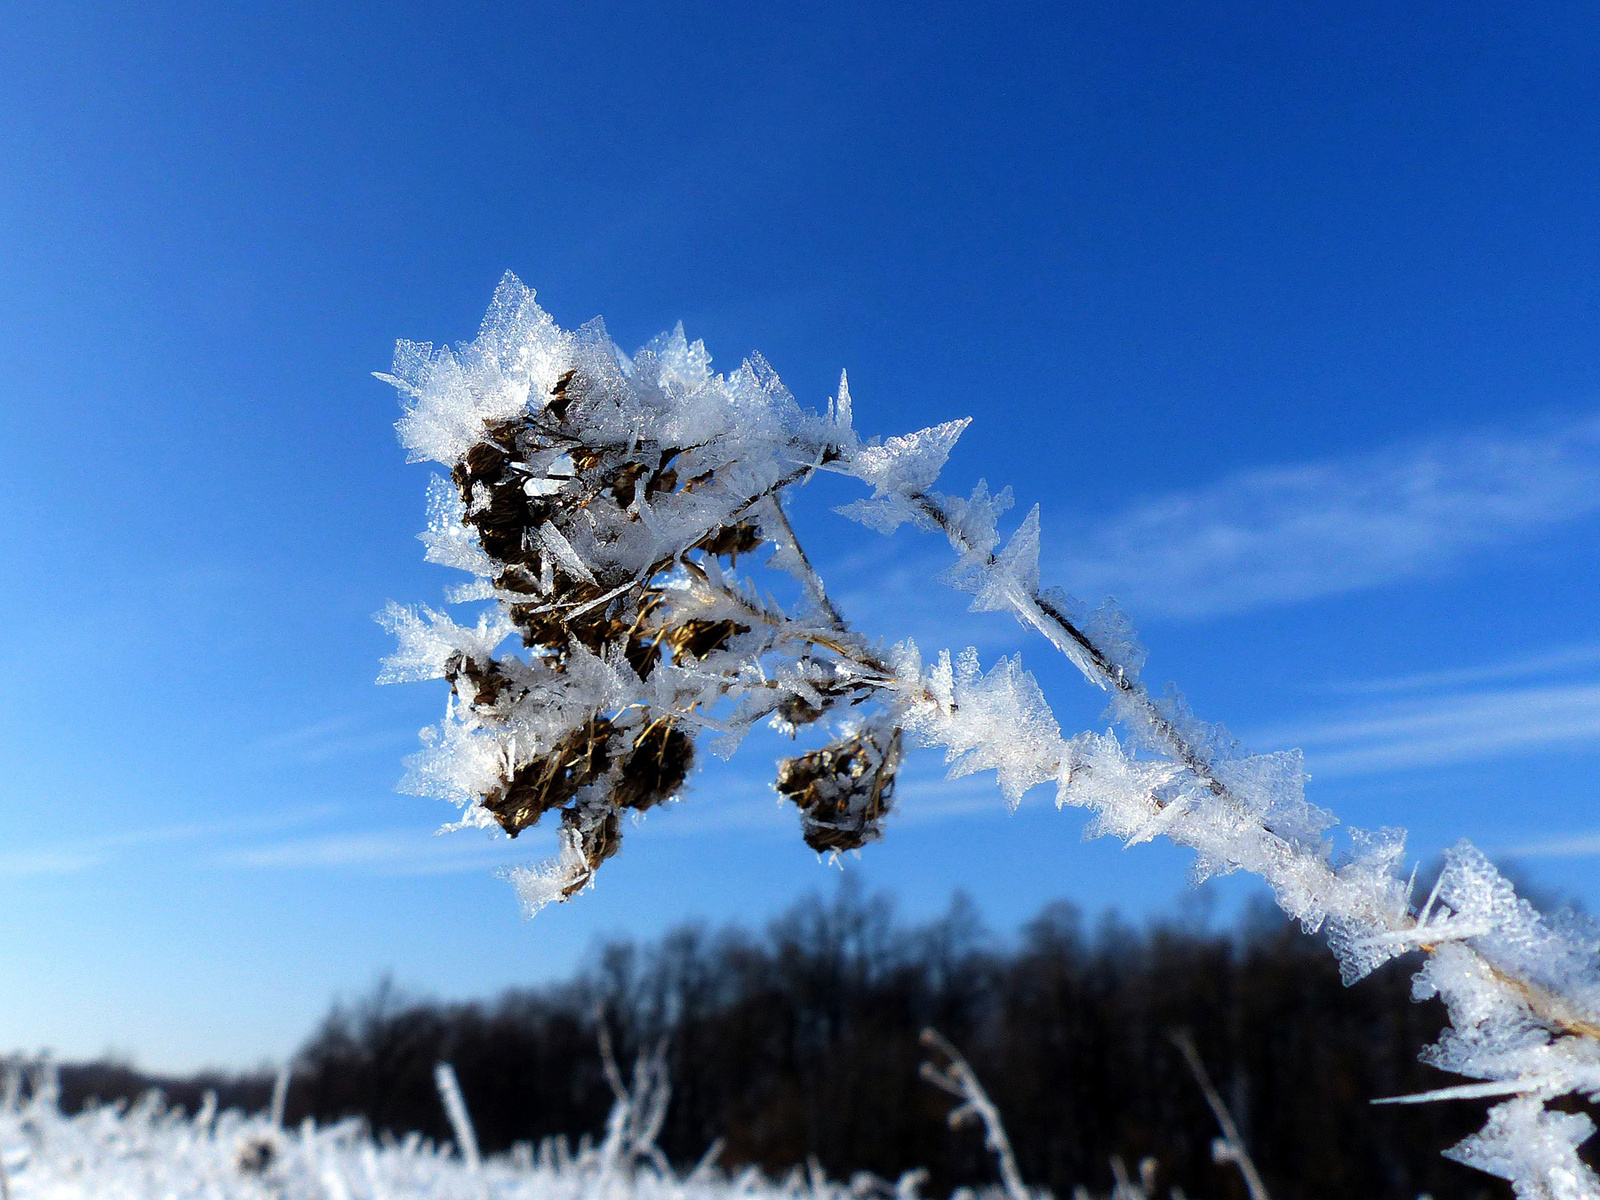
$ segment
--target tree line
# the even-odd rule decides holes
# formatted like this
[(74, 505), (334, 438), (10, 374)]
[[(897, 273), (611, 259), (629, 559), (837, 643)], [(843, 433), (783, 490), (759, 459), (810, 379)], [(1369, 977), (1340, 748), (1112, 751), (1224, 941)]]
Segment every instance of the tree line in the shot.
[[(358, 1002), (335, 1005), (295, 1059), (288, 1119), (362, 1117), (376, 1132), (450, 1137), (431, 1074), (436, 1061), (453, 1063), (484, 1150), (602, 1130), (612, 1097), (597, 1049), (597, 1020), (604, 1020), (625, 1072), (633, 1056), (664, 1044), (674, 1094), (659, 1143), (674, 1163), (693, 1164), (720, 1138), (722, 1165), (780, 1172), (813, 1159), (837, 1179), (865, 1170), (889, 1180), (924, 1166), (930, 1196), (993, 1181), (995, 1171), (978, 1132), (947, 1128), (948, 1098), (919, 1078), (920, 1030), (932, 1025), (963, 1050), (1003, 1114), (1025, 1180), (1066, 1197), (1076, 1184), (1109, 1191), (1114, 1154), (1132, 1168), (1146, 1155), (1158, 1159), (1160, 1186), (1220, 1200), (1244, 1196), (1236, 1172), (1211, 1160), (1216, 1124), (1171, 1037), (1179, 1029), (1191, 1034), (1275, 1197), (1468, 1197), (1508, 1195), (1497, 1181), (1439, 1158), (1438, 1150), (1481, 1125), (1485, 1103), (1373, 1106), (1367, 1099), (1421, 1091), (1453, 1080), (1416, 1059), (1445, 1023), (1438, 1002), (1413, 1003), (1406, 964), (1396, 964), (1347, 989), (1326, 949), (1263, 906), (1230, 930), (1177, 920), (1136, 928), (1109, 916), (1092, 923), (1064, 902), (1045, 907), (1008, 946), (988, 936), (974, 908), (958, 895), (944, 917), (919, 926), (898, 922), (887, 898), (865, 897), (847, 882), (832, 899), (807, 898), (762, 931), (685, 926), (650, 944), (605, 943), (572, 980), (479, 1002), (447, 1003), (407, 996), (385, 981)], [(130, 1069), (95, 1063), (62, 1072), (65, 1102), (130, 1094), (151, 1082)], [(154, 1080), (187, 1108), (210, 1086), (225, 1104), (264, 1107), (271, 1079)]]

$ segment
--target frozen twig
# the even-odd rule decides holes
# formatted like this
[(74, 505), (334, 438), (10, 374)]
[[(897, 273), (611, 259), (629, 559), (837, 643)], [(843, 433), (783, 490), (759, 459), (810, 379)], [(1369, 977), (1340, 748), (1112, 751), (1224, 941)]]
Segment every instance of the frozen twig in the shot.
[[(1175, 693), (1155, 698), (1139, 676), (1145, 657), (1126, 618), (1109, 603), (1091, 611), (1040, 581), (1038, 509), (1005, 541), (998, 526), (1011, 492), (948, 496), (933, 489), (964, 420), (881, 441), (858, 436), (846, 380), (824, 414), (803, 410), (763, 360), (715, 375), (704, 347), (675, 329), (629, 358), (595, 324), (566, 332), (508, 275), (476, 341), (447, 351), (402, 342), (389, 379), (407, 399), (399, 433), (413, 459), (443, 463), (451, 477), (434, 483), (427, 557), (476, 576), (454, 598), (495, 603), (473, 626), (392, 605), (382, 618), (401, 640), (383, 679), (445, 678), (453, 691), (446, 717), (411, 764), (407, 789), (446, 797), (467, 809), (463, 824), (498, 827), (514, 837), (552, 811), (560, 816), (558, 857), (511, 873), (528, 910), (581, 892), (622, 842), (622, 814), (652, 808), (681, 791), (702, 733), (727, 754), (756, 722), (828, 732), (826, 745), (780, 763), (776, 788), (799, 808), (803, 840), (820, 853), (857, 849), (883, 836), (905, 737), (944, 749), (953, 776), (991, 768), (1012, 807), (1031, 786), (1054, 783), (1058, 804), (1091, 811), (1091, 831), (1136, 843), (1163, 836), (1195, 850), (1200, 874), (1246, 869), (1266, 880), (1283, 910), (1309, 930), (1325, 929), (1348, 983), (1409, 950), (1426, 954), (1415, 992), (1443, 997), (1453, 1021), (1429, 1061), (1475, 1081), (1433, 1096), (1506, 1094), (1482, 1132), (1446, 1153), (1513, 1181), (1521, 1200), (1600, 1197), (1600, 1181), (1575, 1153), (1594, 1128), (1586, 1117), (1549, 1110), (1545, 1102), (1570, 1093), (1600, 1098), (1600, 968), (1590, 934), (1543, 920), (1475, 848), (1455, 846), (1433, 895), (1414, 909), (1401, 831), (1348, 831), (1349, 851), (1333, 853), (1334, 817), (1306, 801), (1300, 753), (1247, 754), (1223, 728), (1197, 720)], [(872, 493), (838, 511), (886, 534), (904, 524), (944, 534), (960, 558), (943, 579), (971, 594), (973, 611), (1007, 612), (1048, 639), (1109, 697), (1114, 730), (1064, 737), (1036, 681), (1015, 657), (984, 671), (974, 650), (928, 662), (909, 640), (883, 652), (851, 629), (831, 602), (783, 507), (784, 492), (822, 470), (854, 478)], [(764, 569), (794, 576), (804, 597), (791, 611), (733, 572), (765, 547)], [(526, 653), (499, 649), (513, 635)]]
[[(630, 1172), (639, 1160), (649, 1160), (663, 1178), (671, 1178), (671, 1166), (657, 1142), (670, 1101), (671, 1087), (666, 1062), (666, 1040), (662, 1040), (648, 1056), (641, 1051), (636, 1060), (631, 1089), (623, 1080), (601, 1006), (596, 1006), (596, 1030), (603, 1071), (615, 1098), (608, 1119), (606, 1137), (600, 1149), (604, 1175)], [(695, 1172), (708, 1171), (723, 1147), (719, 1141), (713, 1144)]]
[(597, 1003), (594, 1012), (597, 1042), (602, 1064), (602, 1069), (615, 1102), (626, 1105), (631, 1102), (630, 1097), (616, 1060), (611, 1037), (603, 1006)]
[(942, 1063), (924, 1061), (920, 1069), (922, 1078), (961, 1102), (946, 1117), (952, 1129), (975, 1120), (981, 1123), (985, 1136), (985, 1146), (994, 1154), (1008, 1200), (1033, 1200), (1032, 1194), (1024, 1184), (998, 1109), (988, 1095), (968, 1062), (952, 1044), (930, 1026), (921, 1032), (921, 1043), (943, 1059)]
[(481, 1159), (475, 1131), (453, 1066), (446, 1062), (438, 1062), (434, 1070), (435, 1083), (453, 1131), (459, 1152), (467, 1169), (475, 1174), (481, 1170)]
[(273, 1129), (282, 1130), (284, 1122), (287, 1096), (292, 1076), (292, 1069), (289, 1063), (281, 1065), (275, 1077), (269, 1108), (269, 1123)]
[(1239, 1169), (1252, 1200), (1271, 1200), (1230, 1111), (1211, 1081), (1189, 1031), (1181, 1028), (1171, 1033), (1170, 1038), (1185, 1060), (1217, 1122), (1223, 1136), (1213, 1143), (1213, 1160), (1219, 1163), (1231, 1163)]

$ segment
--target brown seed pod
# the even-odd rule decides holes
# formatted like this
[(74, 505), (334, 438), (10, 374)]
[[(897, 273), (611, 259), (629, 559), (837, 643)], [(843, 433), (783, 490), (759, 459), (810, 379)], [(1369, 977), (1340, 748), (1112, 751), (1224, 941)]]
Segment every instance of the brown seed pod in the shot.
[(558, 422), (564, 421), (569, 406), (581, 393), (583, 389), (581, 383), (577, 379), (577, 369), (570, 369), (559, 378), (551, 390), (550, 397), (545, 410)]
[(897, 726), (891, 730), (873, 727), (816, 751), (780, 761), (775, 789), (795, 802), (802, 812), (802, 834), (807, 845), (819, 852), (855, 849), (882, 836), (881, 822), (891, 808), (895, 776), (901, 756), (902, 732)]
[(791, 693), (778, 705), (777, 716), (791, 727), (797, 727), (811, 724), (824, 715), (825, 709), (814, 705), (801, 696)]
[(741, 521), (732, 525), (720, 527), (698, 544), (699, 548), (711, 554), (728, 558), (736, 563), (739, 554), (750, 554), (762, 544), (762, 538), (756, 523), (749, 521)]
[(537, 824), (544, 813), (569, 802), (578, 790), (602, 776), (610, 764), (609, 740), (615, 727), (603, 716), (595, 715), (565, 737), (547, 754), (518, 768), (483, 799), (483, 805), (510, 836), (515, 837), (524, 829)]
[(694, 741), (667, 718), (659, 718), (649, 724), (635, 740), (631, 749), (622, 762), (620, 777), (612, 795), (617, 806), (643, 811), (671, 797), (682, 785), (694, 762)]
[(563, 827), (574, 835), (576, 843), (587, 864), (588, 870), (562, 888), (562, 898), (569, 898), (586, 887), (601, 863), (616, 854), (620, 847), (621, 835), (620, 813), (614, 808), (609, 808), (597, 819), (574, 808), (564, 810), (562, 816)]
[(456, 652), (445, 662), (444, 675), (449, 682), (453, 693), (464, 698), (475, 709), (494, 708), (509, 691), (519, 697), (525, 690), (505, 676), (495, 661), (483, 662)]
[[(451, 471), (466, 510), (462, 521), (476, 530), (483, 551), (504, 563), (526, 565), (536, 576), (540, 558), (532, 548), (529, 532), (549, 518), (549, 505), (526, 495), (521, 475), (509, 469), (508, 441), (514, 447), (514, 438), (504, 424), (485, 428), (490, 440), (473, 445)], [(477, 504), (481, 488), (487, 503)]]

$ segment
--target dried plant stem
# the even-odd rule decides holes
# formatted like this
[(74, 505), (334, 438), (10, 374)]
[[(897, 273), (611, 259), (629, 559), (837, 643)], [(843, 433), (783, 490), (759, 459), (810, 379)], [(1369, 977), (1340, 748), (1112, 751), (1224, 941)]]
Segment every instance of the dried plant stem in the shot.
[(625, 1104), (630, 1103), (630, 1097), (616, 1060), (612, 1041), (602, 1005), (595, 1005), (595, 1020), (598, 1048), (601, 1056), (603, 1073), (616, 1101)]
[(1231, 1113), (1213, 1084), (1188, 1030), (1176, 1030), (1169, 1036), (1182, 1055), (1195, 1078), (1223, 1134), (1220, 1144), (1213, 1152), (1217, 1161), (1228, 1161), (1238, 1167), (1252, 1200), (1270, 1200), (1270, 1196), (1250, 1156)]
[[(1123, 671), (1077, 624), (1037, 590), (1024, 598), (1020, 614), (1063, 652), (1096, 685), (1115, 690), (1136, 708), (1146, 727), (1157, 735), (1173, 759), (1194, 774), (1212, 793), (1244, 810), (1245, 806), (1218, 776), (1206, 755), (1189, 741), (1156, 705), (1143, 684)], [(1600, 1040), (1600, 1025), (1587, 1019), (1562, 998), (1501, 968), (1468, 943), (1452, 942), (1463, 946), (1496, 980), (1519, 997), (1532, 1016), (1545, 1027), (1560, 1034)], [(1280, 860), (1296, 859), (1302, 870), (1309, 868), (1317, 873), (1317, 890), (1326, 895), (1344, 891), (1337, 875), (1324, 861), (1304, 853), (1268, 829), (1262, 828), (1259, 834)], [(920, 493), (908, 498), (949, 537), (954, 546), (965, 554), (974, 550), (963, 532), (936, 496)], [(1418, 929), (1418, 919), (1409, 912), (1372, 911), (1368, 913), (1398, 933)], [(1418, 941), (1415, 948), (1431, 954), (1443, 943)], [(991, 552), (983, 555), (986, 566), (995, 567), (997, 558)], [(1158, 796), (1149, 797), (1159, 811), (1168, 805)]]
[(291, 1080), (292, 1071), (290, 1065), (284, 1064), (280, 1069), (275, 1079), (270, 1104), (270, 1121), (274, 1128), (282, 1129), (284, 1121), (287, 1095)]
[[(1287, 914), (1326, 932), (1347, 983), (1410, 950), (1428, 954), (1417, 992), (1442, 996), (1455, 1024), (1433, 1049), (1431, 1062), (1483, 1082), (1427, 1095), (1519, 1095), (1493, 1108), (1486, 1126), (1447, 1154), (1513, 1181), (1522, 1200), (1596, 1200), (1600, 1181), (1575, 1153), (1593, 1124), (1545, 1105), (1558, 1094), (1595, 1094), (1600, 1021), (1591, 1002), (1593, 946), (1536, 915), (1482, 854), (1465, 841), (1450, 851), (1440, 885), (1419, 910), (1397, 866), (1405, 854), (1403, 830), (1351, 831), (1349, 851), (1333, 858), (1332, 815), (1307, 802), (1298, 752), (1246, 755), (1222, 729), (1191, 718), (1178, 696), (1154, 698), (1139, 677), (1142, 654), (1114, 604), (1087, 618), (1055, 590), (1040, 590), (1037, 508), (1001, 550), (999, 518), (1012, 499), (980, 482), (968, 501), (932, 490), (965, 421), (951, 421), (900, 437), (863, 440), (854, 429), (846, 381), (825, 415), (803, 410), (762, 359), (714, 376), (703, 346), (675, 329), (627, 360), (604, 338), (560, 330), (518, 280), (505, 277), (478, 340), (450, 351), (402, 343), (388, 379), (407, 397), (399, 431), (410, 456), (446, 465), (451, 481), (430, 491), (429, 557), (477, 576), (457, 597), (498, 601), (473, 629), (436, 612), (389, 606), (380, 619), (401, 639), (384, 680), (446, 678), (453, 699), (405, 786), (477, 806), (472, 823), (496, 823), (511, 837), (559, 812), (561, 854), (511, 876), (528, 911), (576, 895), (621, 845), (623, 817), (673, 798), (693, 767), (697, 734), (718, 732), (717, 752), (729, 751), (761, 720), (828, 731), (828, 745), (778, 763), (777, 789), (800, 809), (802, 839), (818, 853), (854, 850), (883, 836), (904, 734), (944, 749), (954, 777), (992, 768), (1011, 807), (1033, 786), (1055, 781), (1059, 803), (1090, 809), (1096, 831), (1138, 842), (1161, 836), (1197, 851), (1201, 870), (1246, 869), (1264, 879)], [(975, 595), (974, 610), (1007, 611), (1052, 642), (1110, 702), (1122, 734), (1087, 731), (1065, 739), (1036, 679), (1011, 658), (984, 673), (976, 649), (925, 667), (912, 641), (884, 651), (849, 627), (799, 543), (780, 493), (822, 469), (848, 476), (873, 494), (838, 511), (886, 534), (904, 523), (944, 532), (961, 557), (947, 579)], [(647, 1157), (666, 1092), (659, 1058), (641, 1057), (631, 1090), (612, 1061), (616, 1153)], [(924, 1073), (962, 1101), (952, 1118), (982, 1120), (1013, 1200), (1026, 1196), (995, 1108), (952, 1047), (929, 1033), (948, 1064)], [(805, 601), (792, 614), (729, 572), (763, 544), (776, 552), (763, 566), (798, 580)], [(528, 657), (496, 652), (508, 631), (520, 632)]]
[(954, 1046), (932, 1027), (922, 1030), (921, 1042), (946, 1059), (944, 1066), (924, 1061), (920, 1073), (924, 1079), (962, 1102), (948, 1116), (949, 1125), (954, 1128), (975, 1118), (984, 1126), (986, 1147), (995, 1155), (1008, 1200), (1033, 1200), (1022, 1178), (998, 1109), (987, 1094), (970, 1065)]
[(445, 1061), (435, 1065), (435, 1083), (448, 1118), (451, 1124), (463, 1162), (469, 1172), (476, 1174), (481, 1170), (481, 1158), (476, 1136), (453, 1066)]
[(803, 576), (803, 582), (814, 603), (825, 613), (835, 630), (847, 634), (851, 632), (847, 623), (826, 593), (824, 583), (807, 556), (784, 509), (779, 495), (774, 494), (771, 499), (770, 509), (776, 522), (782, 529)]
[[(560, 603), (539, 607), (534, 612), (562, 613), (566, 618), (574, 618), (613, 600), (684, 559), (694, 546), (690, 545), (671, 555), (657, 559), (647, 570), (602, 594), (574, 606)], [(811, 476), (817, 468), (817, 464), (810, 464), (785, 474), (772, 484), (734, 507), (726, 517), (723, 523), (731, 523), (765, 500), (775, 496), (785, 488)]]

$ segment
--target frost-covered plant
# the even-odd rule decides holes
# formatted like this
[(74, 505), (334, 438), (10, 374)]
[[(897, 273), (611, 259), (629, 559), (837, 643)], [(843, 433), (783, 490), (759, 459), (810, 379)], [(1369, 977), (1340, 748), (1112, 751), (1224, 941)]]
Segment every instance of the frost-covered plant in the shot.
[(1222, 1136), (1214, 1139), (1212, 1146), (1213, 1160), (1218, 1163), (1230, 1163), (1237, 1167), (1245, 1184), (1250, 1200), (1270, 1200), (1270, 1196), (1250, 1155), (1231, 1112), (1212, 1083), (1190, 1033), (1184, 1028), (1170, 1034), (1173, 1043), (1185, 1060), (1218, 1124)]
[[(921, 1032), (920, 1040), (940, 1061), (925, 1061), (919, 1066), (922, 1078), (961, 1102), (947, 1114), (947, 1123), (953, 1129), (970, 1124), (979, 1124), (984, 1131), (986, 1148), (995, 1156), (1007, 1200), (1035, 1200), (1036, 1195), (1024, 1183), (998, 1109), (983, 1087), (976, 1073), (961, 1053), (935, 1029), (928, 1027)], [(1048, 1198), (1048, 1193), (1036, 1194)]]
[[(614, 1114), (598, 1145), (585, 1136), (574, 1149), (562, 1138), (515, 1146), (509, 1154), (478, 1157), (472, 1150), (471, 1120), (452, 1073), (439, 1072), (440, 1093), (456, 1133), (456, 1144), (437, 1144), (418, 1135), (374, 1138), (357, 1117), (320, 1127), (310, 1118), (286, 1130), (267, 1112), (251, 1115), (218, 1108), (212, 1093), (192, 1116), (168, 1107), (156, 1091), (133, 1104), (95, 1105), (69, 1117), (60, 1111), (51, 1067), (12, 1060), (0, 1067), (0, 1194), (15, 1200), (414, 1200), (863, 1200), (864, 1193), (813, 1174), (792, 1173), (786, 1181), (769, 1181), (753, 1168), (731, 1178), (707, 1161), (685, 1175), (671, 1169), (654, 1146), (650, 1115), (661, 1094), (657, 1087), (629, 1094), (632, 1113)], [(898, 1200), (916, 1200), (914, 1190), (906, 1190)]]
[[(1052, 1200), (1051, 1192), (1030, 1190), (1023, 1181), (999, 1111), (966, 1058), (934, 1028), (924, 1028), (920, 1040), (935, 1056), (935, 1061), (924, 1061), (919, 1068), (922, 1078), (961, 1102), (946, 1115), (951, 1129), (973, 1124), (982, 1126), (986, 1148), (994, 1155), (1001, 1177), (1004, 1200)], [(1214, 1088), (1188, 1030), (1178, 1030), (1169, 1035), (1191, 1070), (1223, 1134), (1212, 1141), (1213, 1161), (1237, 1166), (1251, 1200), (1271, 1200), (1228, 1107)], [(1109, 1200), (1153, 1200), (1158, 1162), (1152, 1156), (1140, 1160), (1137, 1180), (1130, 1177), (1120, 1156), (1112, 1155), (1110, 1161), (1115, 1183)], [(1074, 1200), (1093, 1200), (1087, 1188), (1079, 1184), (1074, 1190)], [(1184, 1200), (1181, 1188), (1171, 1188), (1171, 1200)]]
[[(627, 357), (598, 323), (563, 331), (508, 274), (476, 340), (452, 350), (401, 342), (389, 380), (404, 395), (399, 434), (413, 461), (438, 461), (450, 474), (432, 484), (427, 558), (474, 575), (450, 599), (495, 602), (473, 625), (392, 604), (382, 618), (401, 643), (381, 679), (447, 678), (452, 699), (403, 786), (456, 801), (467, 825), (498, 827), (513, 837), (554, 811), (562, 825), (559, 857), (512, 875), (528, 909), (578, 893), (621, 844), (623, 812), (650, 809), (683, 787), (701, 734), (726, 755), (758, 721), (831, 733), (826, 747), (780, 763), (776, 788), (798, 805), (805, 842), (821, 852), (856, 848), (881, 836), (904, 738), (945, 749), (952, 776), (993, 769), (1009, 806), (1033, 785), (1054, 783), (1058, 804), (1091, 810), (1090, 831), (1137, 843), (1162, 835), (1197, 851), (1197, 876), (1246, 869), (1266, 880), (1281, 907), (1309, 930), (1325, 929), (1348, 984), (1407, 951), (1425, 951), (1415, 994), (1443, 997), (1452, 1021), (1428, 1061), (1476, 1081), (1407, 1100), (1502, 1096), (1483, 1130), (1446, 1153), (1512, 1181), (1525, 1199), (1600, 1197), (1600, 1180), (1575, 1153), (1594, 1125), (1547, 1102), (1574, 1093), (1600, 1101), (1600, 974), (1593, 926), (1542, 918), (1473, 846), (1457, 844), (1431, 894), (1415, 904), (1401, 830), (1351, 831), (1335, 852), (1332, 815), (1306, 801), (1301, 753), (1248, 754), (1224, 728), (1198, 720), (1175, 692), (1153, 697), (1140, 678), (1144, 655), (1127, 619), (1110, 603), (1092, 611), (1040, 582), (1037, 506), (1002, 545), (1000, 521), (1012, 498), (981, 483), (965, 498), (933, 490), (965, 420), (879, 441), (857, 435), (846, 380), (823, 412), (804, 410), (759, 357), (724, 376), (679, 328)], [(786, 492), (821, 471), (850, 477), (871, 493), (838, 511), (885, 535), (904, 525), (945, 534), (959, 558), (941, 578), (972, 595), (972, 610), (1008, 612), (1047, 639), (1108, 697), (1116, 730), (1064, 737), (1036, 681), (1014, 657), (984, 670), (974, 650), (927, 661), (909, 640), (885, 650), (851, 629), (828, 596), (784, 512)], [(744, 563), (795, 577), (801, 599), (787, 607), (736, 572)]]

